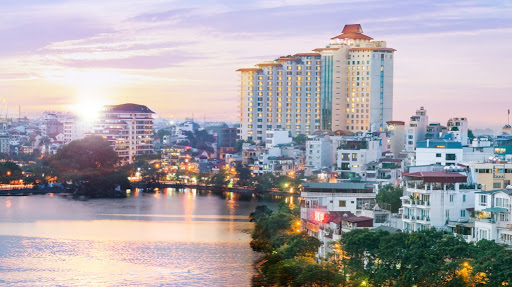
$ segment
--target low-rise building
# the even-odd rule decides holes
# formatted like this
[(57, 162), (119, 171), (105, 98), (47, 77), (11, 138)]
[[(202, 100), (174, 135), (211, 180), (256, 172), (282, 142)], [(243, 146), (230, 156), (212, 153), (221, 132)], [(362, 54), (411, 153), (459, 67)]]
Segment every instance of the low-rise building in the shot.
[(470, 214), (469, 210), (474, 209), (474, 195), (478, 190), (473, 186), (467, 185), (467, 176), (456, 172), (418, 172), (403, 174), (404, 186), (404, 193), (402, 199), (402, 213), (403, 231), (409, 232), (435, 228), (441, 230), (454, 231), (455, 226), (452, 222), (469, 222)]
[(512, 188), (507, 189), (476, 192), (475, 205), (475, 212), (474, 231), (472, 239), (476, 241), (484, 239), (489, 240), (493, 240), (498, 243), (506, 244), (512, 247), (512, 227), (511, 206)]
[(416, 154), (415, 165), (424, 165), (439, 164), (445, 166), (450, 165), (454, 165), (463, 162), (463, 150), (462, 145), (460, 142), (441, 139), (435, 140), (427, 140), (418, 142), (416, 150)]

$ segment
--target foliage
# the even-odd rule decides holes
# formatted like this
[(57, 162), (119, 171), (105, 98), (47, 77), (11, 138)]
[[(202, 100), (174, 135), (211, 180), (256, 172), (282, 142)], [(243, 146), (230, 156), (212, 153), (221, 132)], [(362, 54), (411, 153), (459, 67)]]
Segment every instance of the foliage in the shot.
[(239, 186), (247, 186), (250, 182), (252, 178), (252, 171), (245, 165), (240, 164), (242, 163), (237, 163), (236, 167), (235, 168), (237, 173), (238, 179), (239, 180), (238, 183)]
[(255, 211), (250, 215), (251, 220), (256, 222), (252, 235), (251, 247), (255, 251), (264, 253), (265, 255), (260, 269), (266, 281), (273, 286), (339, 286), (344, 282), (337, 267), (331, 264), (318, 264), (314, 262), (314, 257), (320, 245), (320, 241), (314, 237), (309, 236), (306, 231), (297, 232), (297, 222), (299, 222), (299, 215), (300, 211), (299, 207), (292, 209), (287, 203), (281, 202), (277, 211), (273, 212), (265, 206), (258, 206)]
[(118, 156), (106, 140), (99, 136), (88, 136), (83, 139), (73, 141), (67, 145), (63, 146), (57, 150), (57, 152), (53, 158), (53, 165), (62, 172), (79, 171), (102, 168), (112, 168), (118, 163)]
[(104, 138), (97, 136), (88, 136), (83, 139), (74, 141), (58, 149), (57, 153), (49, 160), (48, 165), (41, 164), (41, 167), (59, 176), (59, 180), (63, 183), (67, 183), (71, 182), (70, 186), (74, 191), (76, 195), (83, 195), (91, 197), (115, 197), (124, 195), (122, 191), (130, 187), (128, 179), (128, 168), (123, 168), (117, 169), (118, 157), (116, 153)]
[(403, 195), (403, 188), (401, 187), (395, 187), (391, 185), (384, 185), (379, 189), (379, 193), (377, 194), (376, 199), (377, 203), (380, 203), (389, 204), (391, 208), (391, 212), (396, 213), (397, 213), (402, 204), (400, 197), (404, 196)]
[(0, 163), (0, 183), (7, 184), (11, 182), (12, 181), (19, 180), (23, 178), (22, 171), (21, 167), (19, 166), (15, 163), (8, 161), (4, 163)]
[(271, 173), (265, 173), (255, 178), (255, 188), (254, 186), (255, 191), (260, 192), (265, 192), (269, 190), (270, 190), (276, 186), (276, 177)]
[(297, 136), (293, 138), (293, 142), (294, 142), (298, 145), (305, 145), (305, 144), (308, 139), (308, 137), (304, 134), (301, 134), (297, 135)]
[(207, 130), (198, 130), (194, 132), (186, 131), (186, 136), (188, 143), (191, 147), (196, 148), (201, 150), (205, 150), (211, 153), (215, 152), (211, 146), (211, 144), (215, 142), (215, 138), (213, 135), (209, 134)]
[(246, 141), (242, 139), (238, 140), (237, 140), (234, 147), (235, 151), (239, 152), (242, 151), (243, 145), (245, 143), (250, 143), (251, 145), (255, 145), (255, 142), (251, 140), (247, 141)]
[(373, 286), (409, 286), (413, 285), (422, 286), (479, 286), (491, 283), (495, 286), (508, 285), (512, 283), (512, 272), (509, 267), (512, 262), (512, 251), (505, 249), (503, 246), (490, 241), (482, 240), (477, 243), (467, 243), (464, 239), (432, 229), (409, 233), (400, 233), (374, 232), (367, 230), (355, 230), (344, 234), (341, 243), (345, 256), (343, 260), (344, 271), (350, 274), (352, 284), (364, 281)]
[(221, 168), (218, 173), (214, 174), (210, 179), (210, 184), (218, 188), (226, 187), (229, 183), (230, 182), (228, 178), (228, 173), (225, 169)]

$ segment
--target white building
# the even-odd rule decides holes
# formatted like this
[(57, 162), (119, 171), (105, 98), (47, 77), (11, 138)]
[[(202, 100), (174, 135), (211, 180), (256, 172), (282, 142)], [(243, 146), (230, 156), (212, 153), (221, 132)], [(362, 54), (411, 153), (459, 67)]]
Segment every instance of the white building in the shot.
[(375, 204), (375, 185), (366, 183), (323, 183), (310, 182), (302, 184), (304, 189), (301, 193), (301, 221), (302, 229), (307, 231), (309, 235), (316, 237), (322, 242), (318, 252), (319, 257), (325, 257), (329, 251), (332, 251), (332, 241), (340, 241), (342, 233), (358, 228), (371, 228), (385, 225), (389, 226), (391, 221), (390, 212), (382, 209)]
[(457, 222), (469, 222), (470, 212), (474, 205), (475, 188), (466, 188), (467, 177), (459, 173), (439, 172), (418, 172), (403, 174), (405, 184), (403, 197), (401, 197), (403, 210), (402, 215), (403, 226), (402, 230), (408, 232), (434, 228), (442, 230), (452, 231)]
[[(337, 170), (340, 174), (340, 178), (346, 178), (358, 177), (365, 180), (367, 176), (367, 163), (376, 162), (382, 157), (382, 140), (373, 138), (372, 139), (352, 140), (347, 141), (341, 144), (337, 151)], [(370, 171), (374, 174), (375, 170)]]
[(81, 139), (85, 137), (85, 133), (87, 132), (87, 128), (85, 124), (81, 121), (75, 117), (71, 117), (63, 120), (63, 128), (64, 142), (67, 144), (71, 142), (72, 141)]
[(508, 189), (476, 192), (475, 203), (475, 217), (473, 239), (476, 241), (483, 239), (491, 240), (508, 245), (512, 245), (512, 229), (511, 204), (512, 188)]
[(291, 143), (293, 139), (289, 131), (281, 129), (279, 130), (271, 130), (267, 131), (265, 143), (266, 148), (269, 148), (274, 147), (281, 144), (286, 144)]
[(417, 143), (416, 152), (416, 156), (415, 165), (419, 166), (426, 165), (439, 164), (445, 166), (453, 165), (463, 162), (463, 150), (462, 146), (460, 142), (444, 140), (442, 139), (438, 139), (434, 140), (428, 140), (422, 141)]
[(153, 118), (154, 112), (145, 106), (134, 104), (124, 104), (120, 105), (106, 106), (102, 112), (98, 121), (94, 126), (92, 134), (100, 135), (106, 139), (111, 145), (118, 155), (122, 163), (132, 163), (138, 155), (153, 154)]
[(325, 168), (332, 169), (333, 165), (335, 162), (335, 157), (336, 149), (338, 141), (334, 140), (328, 135), (318, 135), (310, 138), (306, 143), (306, 166), (310, 167), (314, 169), (320, 169)]
[(418, 110), (417, 110), (415, 115), (410, 118), (409, 124), (406, 130), (406, 151), (411, 152), (415, 150), (417, 143), (425, 139), (428, 121), (427, 111), (422, 107)]
[(284, 128), (293, 134), (311, 134), (316, 130), (383, 131), (392, 116), (393, 90), (393, 54), (395, 50), (387, 47), (385, 41), (372, 41), (371, 37), (364, 35), (360, 24), (345, 26), (341, 34), (332, 38), (328, 46), (314, 50), (314, 53), (302, 53), (281, 57), (276, 60), (258, 64), (255, 68), (237, 69), (241, 74), (240, 106), (241, 110), (241, 139), (263, 141), (268, 130)]
[(405, 128), (405, 122), (401, 121), (387, 121), (388, 145), (387, 149), (391, 151), (396, 158), (399, 154), (405, 150), (406, 141)]
[(456, 141), (461, 142), (463, 146), (465, 146), (469, 144), (468, 137), (468, 123), (467, 118), (452, 118), (448, 120), (447, 124), (448, 134), (451, 134), (453, 140)]

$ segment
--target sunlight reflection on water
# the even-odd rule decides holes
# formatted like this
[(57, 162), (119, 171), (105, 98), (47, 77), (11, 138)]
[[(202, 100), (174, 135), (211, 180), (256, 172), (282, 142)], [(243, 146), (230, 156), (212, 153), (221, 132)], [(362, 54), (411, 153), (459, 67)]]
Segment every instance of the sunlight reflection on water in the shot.
[(257, 256), (249, 247), (250, 237), (248, 231), (253, 227), (246, 217), (260, 203), (255, 200), (237, 200), (228, 195), (224, 198), (208, 194), (182, 193), (173, 191), (159, 197), (147, 195), (118, 200), (103, 200), (75, 201), (59, 197), (39, 196), (0, 198), (0, 206), (9, 207), (0, 209), (0, 286), (203, 286), (249, 286), (253, 271), (253, 263)]

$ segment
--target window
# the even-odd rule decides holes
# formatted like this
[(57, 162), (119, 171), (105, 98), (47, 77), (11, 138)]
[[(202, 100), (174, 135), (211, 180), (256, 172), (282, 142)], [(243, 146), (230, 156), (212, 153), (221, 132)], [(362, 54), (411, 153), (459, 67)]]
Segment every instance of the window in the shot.
[(487, 196), (485, 195), (480, 195), (479, 202), (480, 200), (480, 206), (486, 206), (487, 204)]
[(440, 153), (436, 153), (436, 157), (440, 158), (441, 156), (441, 154)]
[(501, 187), (501, 183), (500, 182), (497, 182), (493, 183), (493, 188), (495, 188), (500, 189)]
[(466, 195), (463, 195), (463, 202), (466, 202)]
[(449, 198), (451, 203), (452, 202), (454, 201), (454, 196), (452, 193)]
[(339, 207), (346, 207), (346, 201), (344, 200), (339, 200)]
[(446, 154), (446, 160), (456, 160), (456, 155), (454, 154)]
[(466, 215), (466, 210), (461, 210), (460, 212), (460, 216), (463, 217), (467, 216)]

